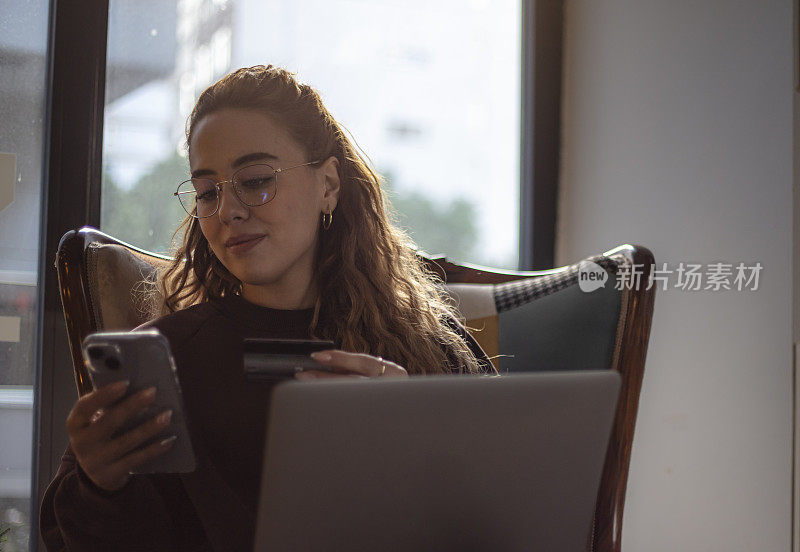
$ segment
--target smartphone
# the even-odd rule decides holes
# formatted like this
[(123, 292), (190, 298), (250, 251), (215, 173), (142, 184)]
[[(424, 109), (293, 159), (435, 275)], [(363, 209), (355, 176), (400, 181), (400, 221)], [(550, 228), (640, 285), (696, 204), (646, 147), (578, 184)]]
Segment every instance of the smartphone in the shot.
[(244, 357), (244, 372), (247, 380), (267, 383), (282, 381), (293, 378), (296, 373), (308, 370), (315, 370), (332, 372), (334, 368), (319, 363), (310, 357), (310, 353), (335, 348), (333, 341), (316, 340), (276, 339), (246, 338), (243, 345)]
[(88, 335), (83, 341), (82, 349), (89, 376), (96, 389), (118, 381), (126, 380), (130, 382), (125, 395), (120, 401), (149, 387), (155, 386), (157, 390), (154, 402), (147, 408), (133, 416), (115, 432), (114, 436), (123, 434), (167, 409), (172, 409), (173, 414), (169, 425), (151, 439), (142, 444), (140, 448), (174, 435), (178, 436), (173, 445), (165, 452), (137, 467), (132, 473), (184, 473), (194, 471), (196, 466), (195, 456), (187, 427), (181, 391), (174, 362), (168, 342), (158, 330), (151, 329), (131, 332), (99, 332)]

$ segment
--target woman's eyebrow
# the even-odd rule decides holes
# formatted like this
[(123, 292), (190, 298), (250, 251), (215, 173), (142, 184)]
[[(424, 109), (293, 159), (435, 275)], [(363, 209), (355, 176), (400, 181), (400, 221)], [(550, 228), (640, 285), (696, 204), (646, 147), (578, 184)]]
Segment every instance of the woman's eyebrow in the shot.
[(269, 160), (278, 160), (277, 156), (266, 152), (254, 152), (239, 157), (233, 162), (232, 167), (235, 168), (254, 161)]
[[(278, 157), (272, 154), (265, 152), (254, 152), (239, 156), (231, 165), (233, 169), (254, 161), (262, 161), (266, 160), (271, 161), (278, 160)], [(215, 171), (208, 169), (197, 169), (191, 173), (192, 178), (196, 178), (214, 175)]]

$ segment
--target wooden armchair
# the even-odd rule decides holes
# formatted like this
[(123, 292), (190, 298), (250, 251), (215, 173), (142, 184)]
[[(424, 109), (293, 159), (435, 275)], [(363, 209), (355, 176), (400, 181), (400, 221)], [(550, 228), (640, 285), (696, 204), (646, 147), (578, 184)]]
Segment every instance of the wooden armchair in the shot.
[[(647, 284), (654, 261), (651, 252), (642, 246), (623, 245), (589, 260), (602, 267), (609, 275), (605, 286), (592, 292), (582, 292), (579, 285), (580, 264), (536, 272), (503, 271), (451, 263), (442, 257), (426, 259), (430, 268), (441, 275), (474, 336), (493, 359), (500, 372), (594, 369), (610, 369), (620, 372), (622, 385), (599, 490), (592, 529), (586, 545), (591, 552), (620, 552), (622, 519), (630, 457), (653, 309), (654, 291)], [(170, 258), (141, 250), (88, 226), (65, 234), (60, 241), (56, 261), (63, 307), (73, 361), (75, 381), (80, 395), (92, 390), (81, 352), (82, 339), (94, 331), (131, 329), (147, 320), (134, 297), (139, 283)]]

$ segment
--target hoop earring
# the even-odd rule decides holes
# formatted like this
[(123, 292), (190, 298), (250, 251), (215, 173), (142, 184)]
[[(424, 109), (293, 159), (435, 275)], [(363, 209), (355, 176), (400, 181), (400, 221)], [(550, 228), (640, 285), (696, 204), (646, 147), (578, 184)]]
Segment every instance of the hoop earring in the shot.
[(329, 229), (332, 223), (332, 210), (327, 213), (323, 213), (322, 216), (322, 225), (325, 230)]

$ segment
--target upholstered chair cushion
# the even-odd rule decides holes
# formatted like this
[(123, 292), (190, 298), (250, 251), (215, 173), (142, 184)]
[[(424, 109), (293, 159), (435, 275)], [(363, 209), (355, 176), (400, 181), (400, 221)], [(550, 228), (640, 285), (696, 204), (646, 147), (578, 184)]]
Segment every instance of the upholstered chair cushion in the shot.
[[(446, 286), (458, 311), (467, 321), (467, 327), (484, 349), (500, 372), (530, 371), (610, 369), (618, 352), (619, 337), (622, 326), (624, 291), (616, 289), (616, 275), (627, 260), (622, 254), (609, 257), (596, 256), (545, 275), (499, 284), (453, 284)], [(581, 264), (588, 260), (604, 268), (609, 276), (604, 286), (592, 292), (582, 292), (578, 280)]]
[(147, 260), (132, 250), (119, 245), (91, 244), (86, 251), (87, 275), (92, 313), (99, 329), (107, 331), (116, 330), (129, 330), (147, 321), (149, 317), (145, 308), (144, 293), (146, 287), (145, 282), (153, 279), (156, 267), (153, 263), (158, 261), (151, 258)]

